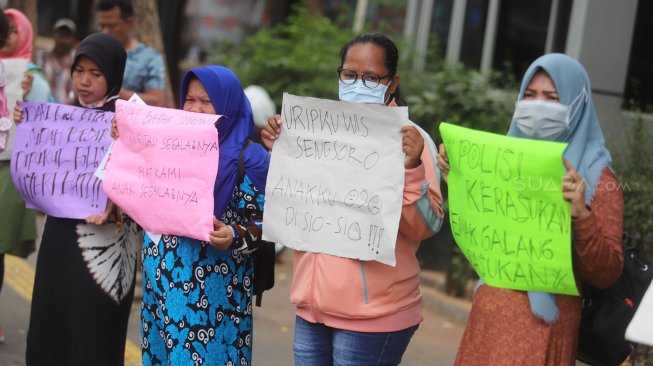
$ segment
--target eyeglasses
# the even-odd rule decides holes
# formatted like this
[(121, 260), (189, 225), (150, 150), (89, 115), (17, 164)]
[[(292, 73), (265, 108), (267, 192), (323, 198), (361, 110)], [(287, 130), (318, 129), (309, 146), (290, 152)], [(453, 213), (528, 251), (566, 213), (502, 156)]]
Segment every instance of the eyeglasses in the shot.
[(375, 74), (369, 73), (363, 74), (359, 74), (354, 71), (346, 69), (339, 68), (338, 71), (340, 81), (346, 84), (352, 84), (358, 79), (359, 75), (364, 85), (368, 88), (372, 89), (377, 87), (382, 80), (391, 76), (390, 74), (384, 76), (380, 76)]

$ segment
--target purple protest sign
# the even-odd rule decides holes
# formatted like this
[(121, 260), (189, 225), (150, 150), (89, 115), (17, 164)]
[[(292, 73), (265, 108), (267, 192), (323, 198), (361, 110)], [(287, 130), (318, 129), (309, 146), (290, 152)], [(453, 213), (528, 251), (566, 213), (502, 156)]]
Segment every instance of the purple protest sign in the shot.
[(11, 161), (11, 173), (14, 184), (25, 201), (27, 207), (39, 210), (51, 216), (70, 218), (85, 218), (91, 214), (99, 214), (105, 211), (107, 199), (101, 188), (101, 182), (94, 174), (112, 141), (110, 134), (111, 123), (114, 113), (51, 103), (21, 103), (23, 110), (23, 121), (17, 126)]

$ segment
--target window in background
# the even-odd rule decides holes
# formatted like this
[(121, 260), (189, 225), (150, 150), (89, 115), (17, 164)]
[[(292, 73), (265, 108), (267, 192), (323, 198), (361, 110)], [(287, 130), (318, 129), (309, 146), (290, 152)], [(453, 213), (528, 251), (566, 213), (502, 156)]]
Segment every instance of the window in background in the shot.
[(557, 52), (564, 53), (566, 48), (566, 42), (567, 38), (573, 0), (558, 0), (558, 7), (557, 14), (554, 25), (555, 27), (553, 35), (552, 46), (551, 52)]
[(465, 18), (463, 35), (459, 60), (465, 65), (476, 69), (480, 68), (481, 59), (488, 9), (489, 0), (468, 0), (465, 12)]
[[(442, 60), (446, 54), (448, 42), (452, 11), (453, 9), (453, 0), (436, 0), (433, 5), (430, 32), (429, 50), (436, 49), (435, 56), (440, 60)], [(427, 62), (436, 61), (427, 58)]]
[(552, 0), (502, 0), (499, 12), (499, 19), (493, 65), (494, 69), (511, 73), (516, 80), (520, 80), (529, 64), (544, 53), (551, 6)]
[(636, 17), (630, 55), (625, 94), (625, 108), (638, 109), (647, 112), (653, 112), (653, 67), (653, 36), (653, 1), (639, 1)]

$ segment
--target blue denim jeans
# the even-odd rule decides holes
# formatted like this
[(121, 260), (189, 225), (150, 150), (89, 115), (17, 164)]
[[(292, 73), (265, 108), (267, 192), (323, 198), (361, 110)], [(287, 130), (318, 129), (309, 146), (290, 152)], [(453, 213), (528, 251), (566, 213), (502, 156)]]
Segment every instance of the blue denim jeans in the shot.
[(399, 364), (411, 338), (417, 329), (419, 324), (403, 330), (392, 332), (358, 332), (332, 328), (319, 323), (310, 323), (297, 316), (295, 325), (294, 346), (294, 354), (295, 366), (386, 366)]

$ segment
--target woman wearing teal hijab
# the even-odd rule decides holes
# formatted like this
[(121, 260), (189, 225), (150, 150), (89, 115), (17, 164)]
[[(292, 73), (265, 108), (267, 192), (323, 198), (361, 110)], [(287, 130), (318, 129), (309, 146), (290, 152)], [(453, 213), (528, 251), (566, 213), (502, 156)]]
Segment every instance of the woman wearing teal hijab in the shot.
[[(534, 61), (524, 75), (514, 115), (508, 132), (509, 136), (566, 142), (568, 146), (564, 153), (565, 165), (567, 172), (563, 179), (562, 197), (569, 202), (572, 221), (572, 253), (575, 276), (577, 284), (588, 284), (597, 288), (606, 288), (615, 282), (622, 270), (623, 262), (621, 243), (623, 216), (623, 195), (612, 168), (610, 154), (605, 147), (603, 135), (594, 109), (588, 75), (582, 65), (571, 57), (561, 54), (547, 54)], [(491, 365), (504, 364), (535, 365), (574, 365), (581, 309), (581, 297), (509, 290), (483, 285), (476, 290), (469, 320), (457, 354), (456, 365)], [(449, 169), (444, 146), (441, 145), (437, 163), (445, 179)]]

